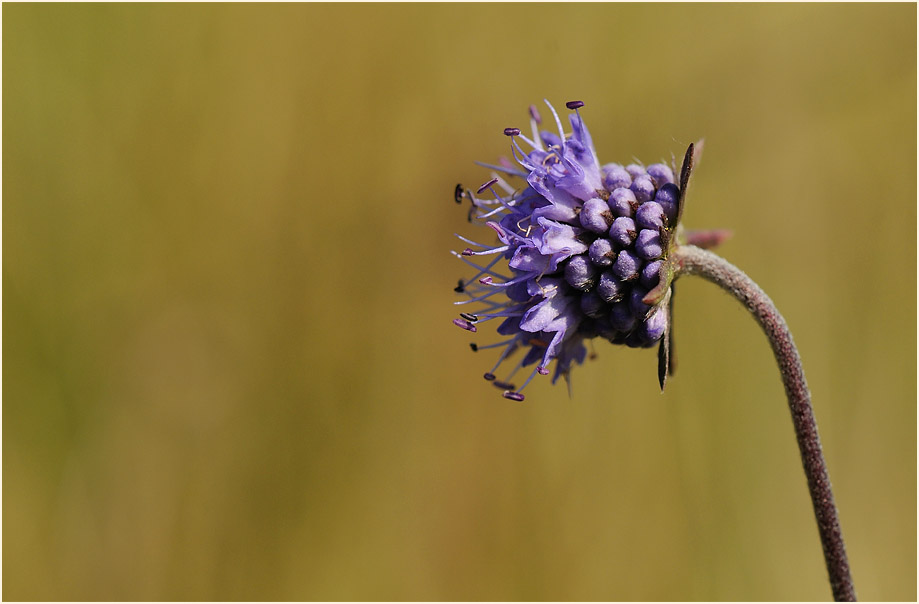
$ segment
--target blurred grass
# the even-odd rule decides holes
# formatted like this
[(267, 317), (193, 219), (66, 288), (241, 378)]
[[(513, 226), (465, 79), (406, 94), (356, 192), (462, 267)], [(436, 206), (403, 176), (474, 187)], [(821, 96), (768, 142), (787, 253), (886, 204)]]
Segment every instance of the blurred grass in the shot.
[(491, 161), (508, 150), (501, 128), (523, 123), (528, 103), (580, 98), (602, 161), (653, 162), (704, 136), (707, 145), (684, 220), (689, 227), (727, 227), (736, 235), (721, 251), (769, 291), (793, 329), (808, 374), (860, 597), (871, 600), (916, 600), (916, 287), (916, 5), (41, 5), (3, 6), (3, 370), (3, 562), (5, 599), (604, 600), (815, 600), (829, 597), (820, 548), (778, 376), (763, 337), (738, 305), (702, 281), (681, 283), (676, 313), (680, 370), (663, 397), (655, 389), (655, 355), (597, 344), (598, 359), (575, 371), (572, 397), (539, 379), (523, 405), (507, 402), (479, 378), (493, 357), (469, 353), (465, 336), (450, 325), (452, 288), (463, 270), (448, 254), (454, 231), (470, 232), (450, 196), (456, 181), (472, 186), (488, 177), (472, 160)]

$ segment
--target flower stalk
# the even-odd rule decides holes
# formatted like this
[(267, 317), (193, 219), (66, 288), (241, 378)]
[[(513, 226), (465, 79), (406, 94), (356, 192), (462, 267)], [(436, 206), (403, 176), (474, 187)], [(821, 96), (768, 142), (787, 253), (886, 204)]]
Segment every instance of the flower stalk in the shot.
[(837, 512), (800, 357), (786, 323), (769, 297), (742, 271), (715, 254), (692, 245), (675, 246), (672, 258), (675, 265), (675, 277), (682, 275), (698, 275), (717, 285), (732, 295), (751, 312), (766, 334), (778, 363), (786, 393), (817, 522), (834, 599), (838, 601), (855, 601), (856, 597)]

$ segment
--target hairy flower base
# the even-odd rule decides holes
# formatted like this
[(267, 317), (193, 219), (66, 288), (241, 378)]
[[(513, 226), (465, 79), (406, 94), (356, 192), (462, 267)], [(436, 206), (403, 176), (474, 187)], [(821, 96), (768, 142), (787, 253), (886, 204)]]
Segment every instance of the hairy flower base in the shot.
[[(583, 102), (569, 102), (571, 132), (566, 135), (556, 110), (548, 104), (559, 133), (540, 130), (541, 119), (535, 107), (530, 107), (532, 138), (522, 135), (516, 127), (504, 131), (512, 140), (511, 151), (519, 167), (504, 159), (501, 165), (485, 165), (495, 170), (491, 179), (473, 192), (457, 185), (455, 201), (471, 200), (470, 219), (487, 225), (497, 235), (498, 245), (478, 243), (457, 235), (468, 247), (454, 254), (477, 271), (471, 279), (461, 281), (455, 290), (468, 298), (456, 304), (474, 304), (476, 311), (463, 313), (453, 324), (474, 333), (485, 320), (501, 319), (496, 331), (507, 339), (485, 346), (472, 345), (473, 351), (496, 347), (500, 353), (496, 364), (485, 376), (514, 400), (524, 400), (521, 391), (536, 374), (548, 375), (550, 362), (556, 361), (553, 383), (561, 376), (567, 377), (573, 363), (582, 363), (586, 355), (584, 340), (597, 337), (632, 347), (649, 347), (662, 340), (669, 328), (670, 279), (667, 261), (679, 216), (681, 192), (671, 167), (661, 164), (600, 165), (589, 134), (578, 111)], [(517, 351), (522, 351), (520, 360), (502, 381), (495, 377), (500, 366)], [(519, 389), (511, 382), (519, 369), (535, 365)], [(511, 186), (512, 178), (524, 181), (520, 186)]]

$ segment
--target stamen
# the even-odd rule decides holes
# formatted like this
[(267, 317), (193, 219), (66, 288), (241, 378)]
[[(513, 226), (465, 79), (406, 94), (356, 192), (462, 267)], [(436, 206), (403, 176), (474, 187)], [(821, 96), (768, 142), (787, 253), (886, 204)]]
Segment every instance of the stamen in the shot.
[(517, 283), (530, 279), (536, 272), (525, 272), (512, 279), (507, 279), (501, 283), (495, 283), (489, 276), (479, 280), (480, 284), (496, 288), (504, 288), (509, 287)]
[(529, 105), (529, 112), (531, 117), (537, 124), (541, 124), (541, 117), (535, 105)]
[(456, 255), (466, 262), (481, 271), (472, 278), (466, 282), (460, 279), (457, 287), (454, 291), (458, 293), (464, 293), (466, 286), (471, 283), (481, 275), (491, 271), (489, 270), (500, 260), (500, 256), (496, 258), (484, 268), (474, 264), (465, 259), (460, 255)]
[[(520, 387), (515, 394), (521, 395), (521, 401), (523, 396), (521, 393), (522, 390), (526, 388), (526, 387), (538, 372), (543, 375), (541, 370), (541, 366), (537, 366), (537, 368), (532, 371), (530, 375), (521, 387)], [(546, 370), (546, 375), (548, 372)]]
[(492, 179), (480, 186), (477, 190), (476, 194), (480, 194), (491, 187), (493, 185), (498, 182), (498, 178), (492, 178)]
[(517, 135), (525, 142), (529, 145), (534, 149), (542, 150), (542, 145), (533, 141), (529, 138), (522, 134)]
[(483, 220), (491, 217), (497, 214), (504, 213), (502, 212), (510, 211), (511, 207), (507, 205), (503, 205), (477, 217), (478, 219)]
[[(519, 346), (518, 342), (518, 338), (513, 338), (507, 345), (504, 351), (502, 352), (494, 366), (487, 375), (491, 375), (494, 380), (494, 373), (507, 358), (517, 350)], [(509, 379), (513, 374), (507, 378)]]
[(524, 395), (518, 392), (507, 391), (503, 393), (503, 397), (514, 401), (521, 402), (525, 399)]
[(491, 312), (477, 316), (476, 322), (481, 323), (497, 318), (522, 317), (525, 311), (520, 309), (520, 305), (515, 305), (513, 308), (492, 313)]
[(512, 128), (505, 128), (503, 133), (507, 136), (515, 136), (520, 135), (520, 131), (519, 128), (515, 128), (511, 127)]
[(581, 132), (583, 133), (583, 122), (578, 109), (584, 106), (584, 102), (580, 101), (570, 101), (566, 103), (566, 107), (571, 110), (575, 110), (577, 114), (578, 118), (579, 126)]
[(515, 168), (511, 165), (503, 166), (495, 165), (477, 161), (476, 164), (480, 166), (488, 168), (514, 176), (522, 178), (526, 178), (528, 175), (528, 173)]
[[(511, 150), (515, 160), (521, 165), (531, 171), (536, 167), (530, 162), (527, 154), (522, 150), (517, 142), (516, 137), (512, 137), (512, 146)], [(523, 157), (518, 157), (518, 152), (522, 156)], [(519, 135), (519, 129), (515, 129)]]
[[(497, 184), (510, 196), (512, 197), (518, 192), (512, 187), (502, 178), (498, 174), (494, 174), (495, 177), (499, 179)], [(515, 200), (511, 199), (508, 203), (510, 203)]]
[(475, 345), (476, 351), (506, 346), (513, 342), (513, 339), (507, 340), (502, 342), (498, 342), (493, 344), (485, 345), (483, 346)]
[(495, 254), (499, 253), (503, 253), (507, 251), (509, 246), (504, 246), (494, 248), (481, 251), (476, 251), (470, 248), (465, 248), (461, 254), (461, 256), (479, 256)]
[(467, 300), (458, 301), (453, 303), (456, 305), (465, 305), (470, 303), (481, 302), (485, 301), (488, 298), (497, 295), (501, 293), (501, 289), (495, 289), (481, 296)]
[(464, 193), (464, 190), (462, 184), (457, 184), (455, 190), (455, 195), (454, 199), (457, 204), (461, 204)]
[(538, 113), (535, 106), (531, 105), (530, 108), (530, 114), (531, 116), (530, 123), (532, 138), (530, 144), (540, 151), (546, 151), (539, 131), (539, 125), (541, 122), (541, 118)]
[(561, 121), (556, 111), (549, 101), (544, 99), (544, 101), (550, 109), (554, 117), (557, 126), (559, 131), (559, 136), (563, 146), (565, 142), (565, 136), (564, 131), (562, 127)]
[(454, 236), (455, 236), (462, 241), (474, 246), (485, 248), (489, 247), (488, 245), (480, 243), (460, 235), (454, 232)]
[(507, 390), (514, 390), (517, 388), (514, 384), (502, 381), (497, 380), (493, 382), (494, 386), (500, 389)]
[(478, 352), (478, 348), (477, 344), (474, 343), (470, 343), (470, 347), (473, 352)]
[(460, 316), (464, 319), (470, 322), (474, 323), (478, 321), (478, 317), (476, 315), (468, 313), (460, 313)]
[(549, 372), (548, 368), (541, 366), (536, 367), (537, 371), (540, 375), (547, 375), (550, 373)]
[(454, 319), (453, 324), (461, 328), (469, 331), (475, 333), (477, 330), (475, 326), (467, 320), (459, 319)]
[(488, 381), (492, 381), (496, 380), (496, 376), (492, 373), (485, 373), (483, 377), (484, 377), (484, 379)]
[(546, 348), (546, 352), (543, 358), (541, 365), (543, 367), (547, 366), (551, 360), (550, 356), (551, 348), (552, 343), (556, 343), (560, 338), (560, 332), (556, 332), (556, 334), (552, 341)]
[(460, 254), (452, 251), (450, 252), (465, 263), (479, 271), (480, 271), (476, 276), (468, 280), (466, 284), (470, 283), (482, 274), (488, 274), (503, 279), (505, 277), (499, 273), (489, 270), (501, 259), (501, 255), (497, 257), (485, 267), (480, 266), (464, 257)]

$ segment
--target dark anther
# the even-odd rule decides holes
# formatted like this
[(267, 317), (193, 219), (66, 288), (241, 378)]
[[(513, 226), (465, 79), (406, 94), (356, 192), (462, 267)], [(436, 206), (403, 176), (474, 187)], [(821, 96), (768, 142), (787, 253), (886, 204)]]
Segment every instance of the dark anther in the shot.
[(458, 279), (458, 285), (453, 290), (457, 293), (464, 293), (465, 291), (465, 287), (464, 283), (462, 279)]
[(580, 101), (570, 101), (566, 103), (566, 107), (571, 110), (574, 110), (584, 106), (584, 102)]
[(520, 134), (520, 129), (518, 128), (505, 128), (503, 133), (507, 136), (515, 136)]
[(478, 347), (477, 344), (473, 343), (470, 343), (470, 347), (473, 352), (477, 352), (478, 351)]
[(462, 203), (462, 199), (464, 194), (464, 190), (462, 184), (457, 184), (455, 190), (454, 201), (458, 204)]
[(490, 381), (494, 381), (496, 378), (495, 374), (489, 373), (485, 373), (484, 376), (483, 376), (485, 380)]
[(487, 189), (499, 181), (498, 180), (497, 178), (493, 178), (479, 187), (477, 190), (477, 194), (480, 194)]
[(461, 255), (466, 256), (471, 256), (475, 254), (475, 251), (471, 248), (466, 247), (462, 252)]
[(524, 400), (524, 394), (517, 392), (512, 392), (508, 391), (503, 393), (504, 398), (520, 402)]
[(478, 321), (478, 317), (476, 315), (468, 313), (460, 313), (460, 316), (468, 321), (473, 322), (474, 322)]
[(475, 333), (477, 330), (476, 326), (466, 320), (462, 319), (454, 319), (453, 324), (462, 329)]
[(516, 386), (511, 383), (500, 381), (494, 381), (493, 384), (497, 388), (505, 390), (515, 390)]

